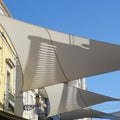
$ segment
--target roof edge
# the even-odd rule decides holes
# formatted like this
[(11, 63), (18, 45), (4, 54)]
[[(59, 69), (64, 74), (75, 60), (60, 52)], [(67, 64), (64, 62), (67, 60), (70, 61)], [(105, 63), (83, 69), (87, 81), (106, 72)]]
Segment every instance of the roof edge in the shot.
[(0, 2), (6, 13), (7, 13), (8, 17), (12, 17), (12, 16), (4, 3), (3, 0), (0, 0)]

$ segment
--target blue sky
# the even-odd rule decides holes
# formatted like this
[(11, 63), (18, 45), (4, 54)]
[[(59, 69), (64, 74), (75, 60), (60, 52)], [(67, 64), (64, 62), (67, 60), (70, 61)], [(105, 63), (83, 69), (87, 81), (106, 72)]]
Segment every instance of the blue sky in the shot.
[[(5, 3), (14, 18), (27, 22), (40, 26), (55, 30), (62, 32), (68, 33), (79, 36), (87, 38), (90, 38), (95, 40), (107, 42), (115, 44), (120, 44), (120, 0), (4, 0)], [(87, 78), (87, 82), (88, 90), (98, 93), (114, 97), (120, 98), (120, 92), (119, 94), (120, 88), (120, 71), (115, 71), (117, 72), (113, 72), (95, 76)], [(113, 103), (107, 103), (100, 105), (95, 106), (94, 108), (98, 110), (101, 110), (105, 112), (109, 112), (120, 111), (120, 102), (115, 102)], [(96, 120), (100, 120), (98, 119), (93, 119)]]

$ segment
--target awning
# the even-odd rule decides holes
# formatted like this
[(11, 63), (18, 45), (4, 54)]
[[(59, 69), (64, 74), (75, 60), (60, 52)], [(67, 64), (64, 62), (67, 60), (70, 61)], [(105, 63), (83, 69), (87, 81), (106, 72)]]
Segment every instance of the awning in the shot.
[(120, 120), (120, 116), (114, 115), (110, 113), (106, 113), (91, 109), (78, 109), (76, 110), (64, 113), (60, 115), (61, 119), (62, 120), (71, 120), (83, 118), (99, 118), (103, 119), (116, 120)]
[(57, 115), (63, 113), (70, 111), (71, 111), (81, 108), (85, 108), (89, 106), (90, 106), (104, 102), (113, 101), (120, 101), (120, 99), (118, 99), (102, 95), (91, 92), (84, 90), (71, 86), (70, 86), (66, 84), (60, 83), (62, 84), (52, 85), (54, 86), (45, 87), (46, 93), (47, 93), (50, 105), (50, 111), (48, 117), (51, 116)]
[(22, 91), (26, 91), (37, 88), (41, 88), (47, 86), (53, 85), (59, 83), (65, 82), (76, 79), (95, 75), (113, 71), (118, 70), (120, 69), (120, 46), (92, 40), (91, 39), (83, 38), (71, 35), (58, 32), (46, 29), (46, 28), (39, 27), (15, 20), (4, 16), (0, 16), (0, 23), (6, 31), (14, 46), (18, 55), (22, 70), (23, 74), (23, 79), (24, 79)]

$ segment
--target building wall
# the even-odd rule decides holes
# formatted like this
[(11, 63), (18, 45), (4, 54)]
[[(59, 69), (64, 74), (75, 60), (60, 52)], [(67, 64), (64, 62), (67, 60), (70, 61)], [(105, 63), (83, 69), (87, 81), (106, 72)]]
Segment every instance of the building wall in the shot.
[[(24, 92), (23, 95), (23, 101), (24, 105), (35, 105), (35, 96), (38, 92), (37, 88), (36, 90)], [(27, 119), (34, 120), (38, 120), (38, 116), (35, 112), (35, 109), (30, 109), (32, 110), (24, 110), (23, 113), (23, 117)]]
[[(22, 81), (19, 76), (20, 70), (19, 72), (19, 67), (16, 68), (16, 66), (17, 56), (13, 46), (9, 38), (9, 37), (2, 26), (0, 26), (0, 58), (0, 109), (5, 110), (3, 111), (8, 111), (10, 110), (6, 107), (10, 106), (10, 108), (12, 104), (12, 108), (15, 108), (11, 111), (15, 114), (19, 116), (22, 116), (23, 108), (23, 98), (21, 93), (19, 93), (20, 91), (21, 80)], [(0, 0), (0, 14), (3, 15), (10, 17), (11, 17), (10, 13), (9, 12), (4, 4), (2, 0)], [(8, 83), (10, 83), (10, 90), (7, 89)], [(19, 74), (16, 74), (16, 70), (17, 72)], [(12, 65), (13, 67), (10, 66)], [(18, 108), (19, 106), (19, 110)], [(9, 104), (10, 102), (10, 105)]]
[[(4, 32), (4, 34), (6, 38), (5, 42), (1, 34), (0, 41), (0, 45), (2, 48), (0, 51), (0, 101), (1, 105), (0, 109), (2, 109), (3, 111), (4, 107), (3, 104), (5, 104), (5, 102), (2, 102), (6, 99), (8, 99), (8, 98), (4, 96), (7, 96), (6, 86), (7, 80), (6, 82), (7, 77), (6, 74), (7, 76), (6, 72), (8, 68), (9, 70), (11, 75), (10, 76), (11, 81), (10, 82), (11, 87), (12, 91), (12, 99), (14, 99), (14, 114), (16, 114), (18, 116), (22, 116), (23, 112), (23, 94), (21, 93), (20, 92), (22, 84), (22, 75), (21, 70), (18, 59), (17, 58), (16, 52), (15, 52), (12, 44), (8, 36), (5, 32), (5, 31), (2, 27), (1, 25), (0, 28), (1, 32)], [(0, 14), (3, 15), (10, 17), (11, 17), (11, 15), (9, 11), (2, 0), (0, 0)], [(10, 58), (10, 59), (15, 65), (14, 69), (9, 68), (9, 64), (8, 66), (6, 62), (5, 63), (6, 59), (6, 58)], [(17, 66), (16, 64), (17, 62)]]
[(1, 109), (6, 110), (7, 110), (7, 106), (5, 105), (9, 104), (6, 102), (9, 101), (12, 105), (12, 106), (14, 105), (14, 101), (15, 87), (15, 76), (16, 72), (15, 67), (16, 62), (15, 61), (15, 52), (13, 47), (5, 31), (2, 27), (1, 25), (0, 27), (0, 48), (1, 46), (0, 53), (0, 97), (1, 95), (0, 99)]
[[(11, 59), (15, 64), (15, 68), (11, 70), (10, 68), (11, 73), (11, 86), (13, 90), (12, 93), (14, 100), (14, 114), (16, 114), (18, 116), (22, 116), (23, 112), (23, 96), (21, 92), (20, 94), (20, 90), (22, 85), (22, 76), (21, 69), (19, 63), (17, 59), (17, 56), (15, 52), (12, 44), (7, 35), (8, 34), (4, 34), (6, 35), (7, 39), (6, 43), (8, 44), (6, 46), (4, 45), (5, 44), (4, 41), (0, 40), (0, 44), (3, 45), (5, 46), (4, 48), (3, 47), (1, 52), (0, 50), (0, 65), (1, 73), (0, 78), (1, 76), (0, 80), (5, 82), (4, 83), (3, 85), (0, 86), (1, 90), (0, 91), (1, 91), (0, 95), (1, 100), (0, 101), (3, 101), (5, 89), (6, 89), (5, 86), (6, 75), (5, 73), (6, 67), (6, 63), (4, 62), (3, 64), (3, 62), (7, 57)], [(11, 17), (11, 15), (2, 0), (0, 0), (0, 14), (3, 15), (10, 17)], [(1, 107), (2, 109), (4, 108), (2, 107)], [(8, 68), (9, 70), (9, 67), (7, 67)], [(5, 31), (3, 32), (5, 33)], [(1, 28), (2, 30), (2, 27)]]

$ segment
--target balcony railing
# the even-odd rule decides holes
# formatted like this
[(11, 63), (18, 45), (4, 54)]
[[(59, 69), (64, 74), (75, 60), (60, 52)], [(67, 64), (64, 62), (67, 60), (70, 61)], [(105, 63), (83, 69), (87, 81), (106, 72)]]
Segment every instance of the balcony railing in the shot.
[(13, 113), (14, 113), (14, 105), (15, 101), (14, 98), (14, 94), (13, 96), (11, 92), (5, 92), (4, 95), (4, 105), (3, 110), (5, 111), (9, 111)]

